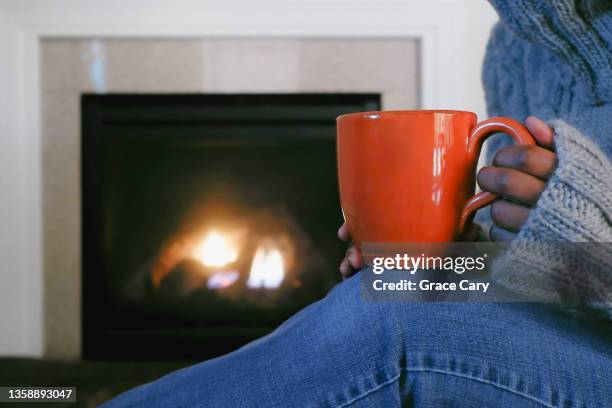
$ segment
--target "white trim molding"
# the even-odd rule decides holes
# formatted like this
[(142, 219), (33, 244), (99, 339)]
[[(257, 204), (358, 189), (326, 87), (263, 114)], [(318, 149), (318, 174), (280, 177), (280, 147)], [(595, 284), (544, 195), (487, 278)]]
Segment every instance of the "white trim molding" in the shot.
[[(40, 125), (41, 93), (39, 83), (39, 43), (44, 38), (198, 38), (225, 37), (348, 38), (417, 38), (420, 42), (420, 105), (424, 108), (465, 109), (485, 113), (479, 78), (485, 38), (496, 17), (484, 0), (481, 7), (474, 7), (475, 0), (263, 0), (255, 2), (247, 0), (103, 0), (0, 0), (0, 144), (0, 257), (0, 355), (43, 356), (43, 276), (41, 155), (42, 141)], [(384, 61), (380, 61), (380, 75), (385, 75)]]

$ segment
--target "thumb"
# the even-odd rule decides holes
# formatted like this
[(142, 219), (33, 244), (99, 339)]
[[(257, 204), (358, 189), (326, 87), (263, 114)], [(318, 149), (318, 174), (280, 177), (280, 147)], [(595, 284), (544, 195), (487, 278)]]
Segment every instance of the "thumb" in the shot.
[(538, 118), (534, 116), (530, 116), (525, 120), (525, 124), (527, 128), (534, 137), (539, 145), (548, 149), (554, 150), (554, 141), (553, 130), (545, 122)]

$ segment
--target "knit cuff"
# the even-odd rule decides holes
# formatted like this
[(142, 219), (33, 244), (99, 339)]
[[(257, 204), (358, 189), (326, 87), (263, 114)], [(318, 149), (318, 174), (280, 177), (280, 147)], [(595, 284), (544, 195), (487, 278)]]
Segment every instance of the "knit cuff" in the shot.
[(558, 159), (558, 167), (551, 177), (537, 203), (517, 237), (518, 240), (534, 240), (540, 242), (612, 242), (612, 165), (604, 153), (593, 143), (577, 130), (562, 120), (556, 120), (549, 123), (554, 131), (555, 147)]
[[(612, 251), (607, 250), (590, 259), (595, 261), (585, 267), (583, 260), (571, 251), (565, 251), (563, 246), (553, 243), (590, 242), (612, 242), (612, 166), (605, 154), (577, 130), (559, 119), (550, 123), (555, 133), (555, 146), (558, 158), (558, 166), (525, 223), (507, 250), (494, 263), (492, 276), (497, 282), (516, 292), (548, 299), (552, 301), (560, 300), (560, 293), (567, 295), (568, 288), (581, 292), (596, 293), (600, 305), (612, 312)], [(579, 271), (576, 275), (576, 265)]]

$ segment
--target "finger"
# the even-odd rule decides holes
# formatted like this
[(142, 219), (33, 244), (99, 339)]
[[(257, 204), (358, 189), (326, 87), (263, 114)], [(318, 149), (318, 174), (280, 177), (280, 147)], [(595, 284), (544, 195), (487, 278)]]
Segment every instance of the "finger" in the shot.
[(345, 223), (343, 223), (340, 228), (339, 228), (337, 233), (340, 240), (347, 242), (351, 239), (347, 224)]
[(534, 137), (539, 145), (551, 150), (554, 150), (554, 132), (545, 122), (538, 118), (534, 116), (530, 116), (526, 119), (525, 124), (530, 132)]
[(499, 242), (510, 242), (516, 235), (516, 234), (512, 232), (496, 226), (492, 226), (489, 235), (492, 241)]
[(493, 160), (493, 164), (497, 166), (516, 169), (543, 180), (547, 180), (551, 176), (555, 169), (557, 164), (556, 155), (551, 151), (541, 147), (532, 145), (516, 145), (503, 148), (496, 153)]
[(497, 226), (512, 232), (518, 232), (523, 223), (525, 222), (529, 214), (529, 208), (521, 205), (515, 204), (505, 200), (501, 199), (495, 201), (491, 206), (491, 217)]
[(351, 267), (357, 270), (361, 269), (361, 256), (359, 248), (355, 245), (351, 245), (347, 251), (346, 258), (348, 261)]
[(347, 259), (345, 258), (344, 258), (341, 263), (339, 269), (341, 274), (343, 278), (347, 278), (354, 274), (354, 270), (351, 267)]
[(545, 185), (544, 181), (530, 175), (514, 169), (499, 167), (484, 167), (479, 172), (477, 178), (478, 183), (482, 190), (496, 194), (530, 206), (535, 204), (544, 189)]

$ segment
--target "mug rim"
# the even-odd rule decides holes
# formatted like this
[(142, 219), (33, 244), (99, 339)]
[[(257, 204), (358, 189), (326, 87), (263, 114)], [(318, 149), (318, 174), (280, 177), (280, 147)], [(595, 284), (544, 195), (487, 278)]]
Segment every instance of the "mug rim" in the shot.
[(476, 116), (475, 112), (459, 110), (385, 110), (381, 111), (372, 111), (348, 113), (337, 116), (337, 120), (355, 118), (370, 119), (377, 119), (384, 116), (409, 115), (433, 115), (437, 114), (444, 115), (449, 115), (468, 114)]

